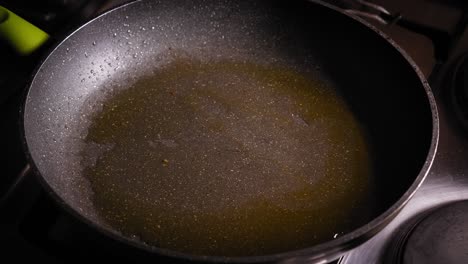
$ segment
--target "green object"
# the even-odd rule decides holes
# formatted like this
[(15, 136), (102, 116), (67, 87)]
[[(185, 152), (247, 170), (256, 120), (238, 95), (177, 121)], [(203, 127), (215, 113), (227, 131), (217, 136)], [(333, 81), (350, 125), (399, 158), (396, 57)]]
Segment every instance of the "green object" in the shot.
[(49, 37), (49, 35), (40, 29), (18, 16), (4, 7), (0, 6), (0, 38), (7, 42), (19, 53), (23, 55), (27, 55), (31, 53), (41, 46)]

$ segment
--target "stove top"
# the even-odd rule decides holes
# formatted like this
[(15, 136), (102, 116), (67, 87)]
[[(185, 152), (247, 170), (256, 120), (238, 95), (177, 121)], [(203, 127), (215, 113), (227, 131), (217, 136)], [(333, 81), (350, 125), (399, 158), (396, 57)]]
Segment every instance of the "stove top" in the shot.
[[(468, 194), (468, 82), (468, 32), (466, 26), (468, 19), (468, 5), (463, 1), (414, 0), (410, 2), (403, 0), (375, 0), (371, 2), (384, 6), (392, 14), (399, 14), (415, 22), (443, 33), (442, 44), (435, 44), (430, 38), (395, 25), (381, 25), (370, 19), (369, 21), (386, 33), (408, 52), (419, 66), (428, 79), (436, 97), (440, 118), (440, 135), (439, 146), (433, 165), (427, 178), (415, 195), (392, 222), (372, 239), (345, 255), (338, 262), (342, 264), (381, 263), (435, 263), (453, 263), (467, 257), (468, 225), (468, 217), (466, 213)], [(0, 43), (0, 87), (0, 110), (2, 162), (3, 173), (0, 179), (0, 233), (0, 242), (3, 246), (2, 258), (11, 256), (20, 263), (28, 260), (43, 261), (50, 263), (70, 263), (88, 261), (91, 255), (95, 260), (143, 262), (149, 257), (138, 249), (130, 249), (95, 232), (60, 209), (42, 189), (28, 169), (21, 145), (19, 130), (19, 110), (23, 93), (34, 69), (49, 46), (28, 57), (18, 57), (6, 46)], [(58, 1), (48, 0), (39, 8), (24, 8), (23, 1), (5, 1), (5, 6), (42, 27), (58, 40), (65, 34), (85, 21), (122, 1)], [(450, 240), (450, 236), (454, 236), (453, 243), (443, 243)], [(355, 0), (358, 6), (363, 2)], [(430, 238), (435, 243), (427, 243)], [(329, 0), (334, 5), (337, 1)]]

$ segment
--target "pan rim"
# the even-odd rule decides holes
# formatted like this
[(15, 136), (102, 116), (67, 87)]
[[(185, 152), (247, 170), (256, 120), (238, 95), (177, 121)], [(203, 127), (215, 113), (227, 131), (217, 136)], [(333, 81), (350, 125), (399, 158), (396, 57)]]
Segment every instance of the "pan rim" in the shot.
[(347, 251), (366, 241), (382, 229), (391, 221), (413, 196), (428, 174), (434, 160), (439, 142), (439, 119), (436, 101), (429, 85), (424, 75), (412, 58), (391, 38), (368, 22), (360, 18), (352, 16), (333, 6), (320, 0), (303, 0), (327, 8), (347, 17), (365, 26), (373, 31), (393, 47), (406, 61), (413, 69), (420, 81), (425, 91), (431, 112), (432, 120), (432, 130), (431, 143), (424, 164), (410, 186), (396, 202), (375, 218), (364, 225), (335, 239), (302, 249), (267, 255), (238, 257), (208, 256), (188, 254), (173, 250), (151, 246), (129, 238), (109, 228), (99, 225), (81, 214), (67, 203), (49, 184), (46, 179), (40, 172), (33, 159), (29, 150), (25, 130), (25, 115), (27, 102), (32, 85), (37, 74), (48, 59), (67, 39), (92, 22), (110, 13), (146, 0), (138, 0), (132, 2), (128, 2), (111, 9), (93, 18), (70, 33), (64, 38), (57, 42), (46, 54), (32, 74), (32, 77), (24, 94), (23, 102), (20, 108), (20, 127), (23, 149), (27, 160), (31, 167), (33, 174), (38, 178), (40, 183), (47, 193), (69, 214), (98, 232), (118, 242), (162, 256), (177, 258), (188, 261), (195, 261), (215, 263), (253, 263), (272, 262), (284, 260), (288, 262), (315, 261), (331, 261), (338, 258)]

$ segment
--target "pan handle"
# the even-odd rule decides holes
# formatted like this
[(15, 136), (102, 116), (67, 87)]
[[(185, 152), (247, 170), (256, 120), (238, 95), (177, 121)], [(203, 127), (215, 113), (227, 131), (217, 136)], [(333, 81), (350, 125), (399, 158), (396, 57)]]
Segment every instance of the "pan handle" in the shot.
[(446, 32), (411, 20), (404, 17), (400, 13), (393, 14), (384, 7), (380, 5), (363, 0), (329, 0), (327, 2), (338, 7), (348, 14), (366, 19), (370, 19), (383, 25), (397, 25), (412, 32), (423, 35), (431, 40), (434, 46), (434, 56), (437, 61), (445, 61), (448, 57), (450, 42), (450, 35)]
[(50, 36), (45, 32), (23, 19), (4, 7), (0, 6), (0, 38), (4, 39), (12, 48), (22, 55), (27, 55), (38, 49)]

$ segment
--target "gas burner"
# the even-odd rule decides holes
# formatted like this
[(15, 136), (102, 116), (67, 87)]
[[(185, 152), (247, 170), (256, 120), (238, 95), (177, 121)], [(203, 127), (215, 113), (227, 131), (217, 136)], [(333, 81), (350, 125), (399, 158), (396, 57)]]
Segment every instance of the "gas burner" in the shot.
[(427, 264), (438, 263), (450, 264), (459, 263), (468, 263), (468, 200), (448, 204), (435, 210), (422, 220), (413, 230), (409, 235), (402, 257), (402, 264), (412, 264), (423, 263)]
[(468, 263), (468, 255), (466, 250), (468, 247), (468, 199), (463, 201), (453, 202), (431, 209), (412, 218), (402, 225), (394, 235), (385, 250), (384, 259), (384, 264), (416, 264), (423, 263), (427, 264), (438, 263), (450, 264), (455, 263)]
[(375, 264), (379, 263), (388, 264), (429, 264), (442, 263), (446, 264), (459, 263), (468, 263), (468, 200), (465, 200), (445, 202), (441, 205), (427, 209), (411, 217), (394, 227), (383, 231), (383, 236), (377, 236), (369, 242), (345, 255), (338, 264), (353, 264), (362, 263)]
[(461, 125), (468, 131), (468, 53), (461, 56), (455, 68), (452, 81), (451, 88), (451, 101), (453, 109)]
[(404, 255), (408, 240), (411, 235), (421, 222), (430, 212), (426, 212), (417, 215), (411, 218), (402, 224), (395, 232), (390, 239), (390, 241), (387, 246), (383, 247), (384, 255), (383, 253), (383, 264), (397, 264), (404, 263), (402, 260)]

